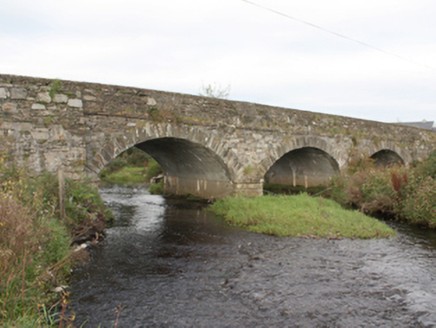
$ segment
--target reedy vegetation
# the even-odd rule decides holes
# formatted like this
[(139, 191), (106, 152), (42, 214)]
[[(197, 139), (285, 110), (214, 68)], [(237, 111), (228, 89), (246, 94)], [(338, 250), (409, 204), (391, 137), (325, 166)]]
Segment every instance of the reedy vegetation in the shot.
[(54, 318), (54, 307), (62, 301), (62, 307), (66, 306), (67, 293), (50, 293), (53, 288), (66, 285), (72, 266), (87, 257), (87, 253), (83, 251), (74, 252), (71, 243), (74, 237), (87, 234), (91, 231), (101, 231), (105, 225), (106, 218), (111, 217), (99, 195), (97, 189), (86, 183), (80, 183), (66, 180), (65, 196), (66, 218), (60, 219), (58, 194), (59, 190), (57, 178), (47, 173), (34, 177), (29, 176), (24, 169), (17, 168), (6, 168), (1, 159), (0, 168), (0, 325), (26, 327), (50, 326), (55, 323), (59, 325), (73, 318)]
[(436, 151), (422, 163), (416, 163), (409, 168), (402, 166), (395, 165), (387, 167), (375, 167), (370, 160), (359, 160), (352, 164), (347, 172), (331, 180), (324, 195), (336, 201), (344, 206), (357, 208), (363, 212), (370, 214), (381, 213), (414, 224), (418, 224), (432, 228), (436, 228)]

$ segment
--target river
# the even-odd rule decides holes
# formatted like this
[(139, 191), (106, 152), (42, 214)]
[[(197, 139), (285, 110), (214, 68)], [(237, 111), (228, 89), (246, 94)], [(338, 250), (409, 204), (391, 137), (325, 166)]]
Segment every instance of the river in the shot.
[(339, 240), (288, 238), (280, 238), (251, 233), (230, 227), (207, 211), (198, 203), (166, 199), (160, 196), (150, 195), (146, 190), (113, 186), (99, 191), (116, 216), (115, 226), (107, 230), (107, 237), (103, 243), (91, 249), (91, 260), (87, 266), (75, 269), (69, 308), (77, 314), (75, 324), (79, 327), (112, 327), (117, 320), (118, 327), (431, 327), (436, 326), (436, 232), (391, 223), (399, 232), (397, 238), (377, 240)]

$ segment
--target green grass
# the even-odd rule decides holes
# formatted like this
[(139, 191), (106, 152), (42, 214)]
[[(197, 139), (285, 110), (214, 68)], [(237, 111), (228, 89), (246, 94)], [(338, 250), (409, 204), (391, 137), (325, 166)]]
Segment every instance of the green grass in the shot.
[(260, 233), (282, 237), (288, 236), (301, 237), (353, 238), (363, 238), (361, 239), (390, 237), (396, 235), (396, 231), (377, 219), (369, 217), (358, 211), (345, 210), (337, 203), (329, 199), (309, 197), (306, 193), (294, 196), (264, 196), (256, 198), (232, 197), (217, 201), (209, 207), (211, 211), (223, 217), (231, 225), (242, 227), (250, 231)]
[(142, 167), (125, 166), (116, 171), (112, 173), (108, 174), (101, 178), (101, 180), (107, 182), (117, 184), (128, 184), (145, 183), (149, 182), (146, 176), (146, 168)]

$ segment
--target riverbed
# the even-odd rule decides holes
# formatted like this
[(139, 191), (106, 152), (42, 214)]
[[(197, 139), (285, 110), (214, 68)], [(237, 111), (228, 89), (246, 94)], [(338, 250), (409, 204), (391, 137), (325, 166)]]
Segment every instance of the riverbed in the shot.
[(101, 195), (112, 209), (116, 217), (115, 225), (107, 230), (107, 237), (103, 243), (92, 248), (90, 262), (74, 272), (71, 293), (70, 309), (76, 313), (75, 324), (79, 327), (112, 327), (116, 321), (119, 327), (432, 327), (436, 325), (436, 232), (390, 222), (398, 231), (398, 237), (378, 240), (338, 240), (291, 238), (280, 238), (251, 233), (227, 226), (223, 221), (204, 209), (200, 203), (169, 199), (149, 194), (148, 190), (114, 186), (100, 189)]

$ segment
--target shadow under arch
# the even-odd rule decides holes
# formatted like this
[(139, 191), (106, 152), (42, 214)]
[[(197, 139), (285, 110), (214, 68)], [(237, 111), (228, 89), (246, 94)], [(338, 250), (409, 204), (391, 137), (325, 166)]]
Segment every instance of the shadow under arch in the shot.
[(135, 145), (138, 148), (144, 151), (154, 158), (162, 167), (165, 172), (165, 192), (178, 195), (185, 195), (190, 194), (204, 198), (219, 198), (224, 196), (233, 192), (233, 186), (231, 180), (231, 175), (224, 161), (214, 152), (210, 149), (200, 144), (185, 139), (170, 137), (164, 137), (145, 141)]
[(328, 153), (318, 148), (312, 147), (303, 147), (289, 151), (276, 161), (270, 168), (265, 175), (265, 183), (272, 184), (276, 184), (290, 186), (300, 186), (309, 187), (318, 186), (328, 181), (332, 176), (336, 175), (340, 172), (339, 165), (335, 159)]
[(394, 151), (387, 149), (383, 149), (379, 151), (370, 156), (370, 159), (374, 160), (374, 165), (380, 167), (385, 167), (390, 165), (397, 164), (404, 165), (405, 163), (403, 159)]

